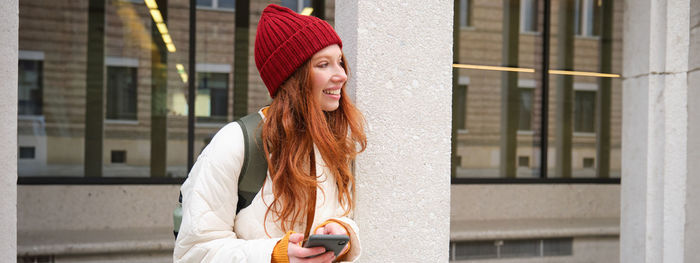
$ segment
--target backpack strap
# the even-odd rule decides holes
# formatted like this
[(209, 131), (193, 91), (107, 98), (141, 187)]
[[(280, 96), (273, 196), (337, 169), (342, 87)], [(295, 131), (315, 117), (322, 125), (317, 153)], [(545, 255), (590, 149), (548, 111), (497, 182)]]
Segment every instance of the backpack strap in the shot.
[(262, 125), (261, 127), (262, 118), (258, 112), (256, 112), (243, 117), (236, 121), (240, 126), (243, 132), (245, 147), (245, 151), (244, 160), (238, 180), (238, 200), (236, 213), (250, 205), (256, 195), (260, 190), (264, 182), (267, 175), (267, 161), (265, 157), (261, 136)]

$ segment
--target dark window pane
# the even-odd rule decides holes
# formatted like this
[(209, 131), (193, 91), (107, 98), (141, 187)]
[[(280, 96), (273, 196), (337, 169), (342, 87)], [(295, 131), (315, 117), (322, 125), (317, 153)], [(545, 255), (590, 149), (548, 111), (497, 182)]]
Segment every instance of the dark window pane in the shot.
[(18, 115), (42, 115), (42, 80), (43, 76), (42, 67), (42, 61), (30, 60), (19, 60), (18, 71)]
[(579, 132), (588, 132), (590, 133), (595, 132), (595, 105), (596, 95), (595, 91), (575, 91), (574, 118), (574, 131)]
[(456, 100), (455, 115), (456, 120), (455, 121), (455, 129), (466, 129), (466, 109), (467, 93), (468, 87), (465, 85), (459, 85), (455, 91)]
[(540, 240), (506, 240), (501, 247), (500, 251), (500, 255), (502, 258), (517, 257), (535, 257), (540, 255)]
[(212, 0), (197, 0), (197, 6), (206, 7), (212, 7)]
[(122, 150), (114, 150), (112, 151), (111, 152), (111, 163), (125, 163), (126, 161), (126, 151)]
[(34, 159), (35, 157), (35, 147), (19, 147), (19, 159)]
[(521, 0), (521, 20), (522, 24), (521, 27), (523, 32), (537, 32), (537, 26), (538, 18), (537, 20), (538, 8), (538, 0)]
[(527, 88), (519, 88), (519, 101), (520, 107), (518, 125), (518, 130), (527, 131), (532, 130), (532, 125), (533, 93), (533, 89)]
[(456, 242), (455, 246), (454, 256), (455, 254), (455, 260), (467, 260), (478, 259), (497, 258), (497, 247), (495, 246), (493, 241), (479, 241), (477, 242)]
[(233, 9), (235, 9), (235, 0), (218, 0), (218, 8)]
[(282, 0), (281, 3), (281, 5), (290, 9), (296, 12), (298, 12), (298, 1), (296, 0)]
[(197, 73), (198, 84), (196, 111), (196, 116), (201, 117), (211, 117), (211, 120), (225, 121), (228, 113), (228, 73)]
[(472, 1), (470, 0), (460, 0), (460, 14), (459, 12), (460, 18), (460, 26), (463, 27), (467, 27), (471, 26), (471, 5)]
[(573, 241), (572, 238), (561, 238), (557, 239), (543, 239), (543, 256), (551, 256), (572, 255), (573, 253), (572, 245)]
[(136, 92), (137, 88), (136, 81), (137, 73), (136, 75), (137, 69), (132, 67), (119, 67), (107, 66), (107, 99), (106, 97), (107, 110), (106, 116), (109, 119), (136, 120), (137, 98)]

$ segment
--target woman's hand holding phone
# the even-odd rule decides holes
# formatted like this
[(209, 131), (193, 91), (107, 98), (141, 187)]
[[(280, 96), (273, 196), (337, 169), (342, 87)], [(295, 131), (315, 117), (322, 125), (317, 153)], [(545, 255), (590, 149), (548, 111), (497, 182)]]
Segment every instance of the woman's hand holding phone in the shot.
[[(345, 235), (347, 236), (348, 234), (345, 228), (339, 224), (334, 222), (331, 222), (322, 227), (318, 228), (315, 233), (315, 234), (328, 235)], [(347, 244), (341, 253), (340, 252), (341, 255), (346, 252), (349, 248)]]
[(326, 248), (320, 247), (304, 248), (299, 245), (303, 241), (304, 235), (299, 233), (294, 233), (289, 236), (288, 250), (288, 254), (289, 262), (292, 263), (300, 262), (307, 263), (328, 263), (332, 262), (335, 258), (333, 251), (328, 251), (324, 253), (325, 249)]

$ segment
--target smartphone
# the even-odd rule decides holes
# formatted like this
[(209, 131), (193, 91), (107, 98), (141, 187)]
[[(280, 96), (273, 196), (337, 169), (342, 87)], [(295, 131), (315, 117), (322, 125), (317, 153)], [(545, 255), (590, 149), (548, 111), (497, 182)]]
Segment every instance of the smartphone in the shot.
[(307, 248), (316, 247), (323, 247), (328, 251), (333, 251), (336, 258), (340, 254), (348, 243), (350, 238), (346, 235), (311, 235), (308, 240), (304, 243), (303, 247)]

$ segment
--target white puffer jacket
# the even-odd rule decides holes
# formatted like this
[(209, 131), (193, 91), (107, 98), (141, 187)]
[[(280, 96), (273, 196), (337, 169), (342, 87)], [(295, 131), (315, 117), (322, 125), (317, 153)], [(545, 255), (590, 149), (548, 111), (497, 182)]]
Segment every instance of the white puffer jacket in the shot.
[[(244, 157), (244, 139), (241, 127), (237, 123), (232, 122), (223, 127), (199, 156), (181, 190), (183, 197), (183, 218), (174, 249), (174, 262), (270, 262), (273, 249), (276, 244), (285, 234), (274, 221), (274, 213), (270, 213), (265, 221), (264, 217), (267, 207), (273, 200), (272, 183), (268, 174), (262, 191), (257, 194), (251, 204), (236, 215), (237, 193), (237, 179), (241, 169)], [(344, 210), (337, 201), (337, 190), (334, 176), (330, 173), (318, 151), (315, 151), (316, 170), (319, 182), (313, 228), (330, 219), (338, 219), (348, 231), (351, 239), (350, 250), (345, 258), (353, 261), (359, 257), (361, 248), (356, 224), (350, 217), (342, 217)], [(301, 222), (292, 229), (300, 233), (304, 233), (306, 222)], [(266, 223), (267, 235), (262, 223)]]

